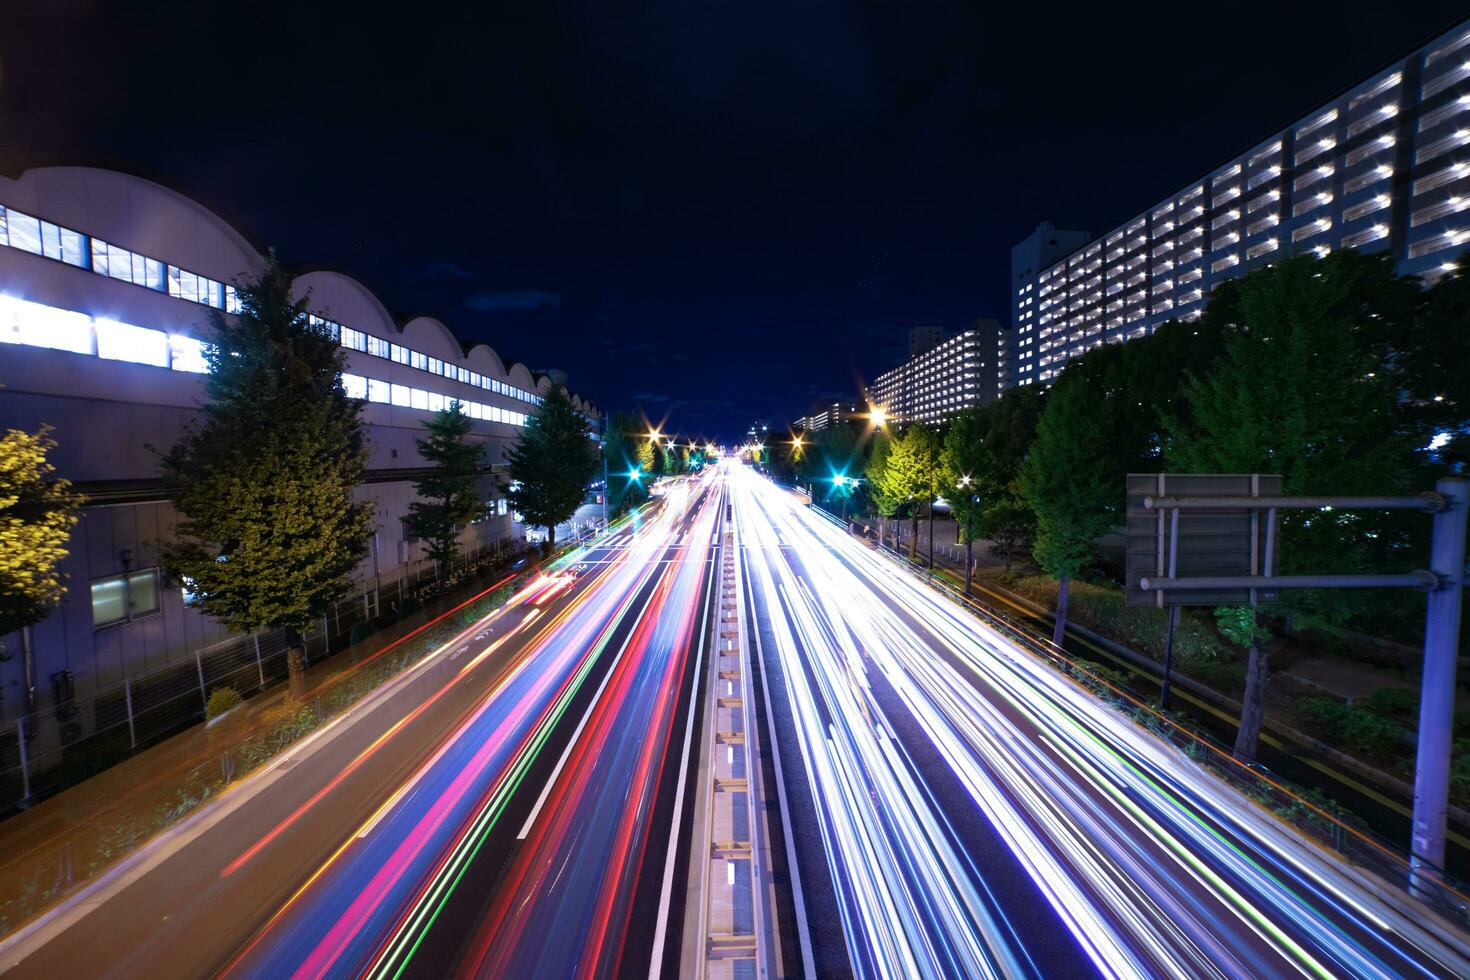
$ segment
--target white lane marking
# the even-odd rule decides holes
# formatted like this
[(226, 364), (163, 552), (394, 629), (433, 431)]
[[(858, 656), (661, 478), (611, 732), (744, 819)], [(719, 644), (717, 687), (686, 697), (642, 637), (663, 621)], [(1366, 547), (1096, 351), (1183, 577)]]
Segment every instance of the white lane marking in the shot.
[(710, 584), (706, 596), (704, 620), (708, 628), (702, 629), (694, 676), (691, 685), (689, 711), (686, 720), (685, 742), (681, 755), (674, 807), (674, 823), (670, 834), (661, 889), (660, 905), (656, 915), (657, 924), (650, 968), (650, 980), (659, 980), (663, 963), (663, 950), (666, 940), (675, 863), (679, 843), (689, 758), (692, 745), (695, 700), (699, 695), (699, 688), (703, 669), (702, 664), (709, 633), (716, 625), (710, 622), (710, 611), (714, 593), (718, 587), (718, 577), (711, 562)]

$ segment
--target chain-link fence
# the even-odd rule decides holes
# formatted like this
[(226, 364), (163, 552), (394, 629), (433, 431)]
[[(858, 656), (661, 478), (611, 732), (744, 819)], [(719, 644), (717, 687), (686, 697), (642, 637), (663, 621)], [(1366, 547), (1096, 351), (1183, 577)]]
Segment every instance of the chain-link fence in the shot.
[[(880, 543), (876, 546), (899, 562), (908, 572), (967, 608), (994, 630), (1133, 717), (1135, 721), (1244, 793), (1249, 798), (1313, 842), (1400, 888), (1410, 890), (1462, 926), (1470, 927), (1470, 888), (1440, 869), (1413, 871), (1404, 848), (1331, 811), (1322, 801), (1310, 798), (1265, 768), (1236, 760), (1229, 748), (1161, 711), (1153, 701), (1123, 686), (1113, 672), (1101, 673), (1079, 663), (1024, 622), (976, 600), (931, 571), (910, 561), (906, 554)], [(840, 527), (851, 529), (851, 523), (817, 506), (813, 510)]]
[[(210, 693), (226, 686), (247, 697), (287, 679), (286, 633), (277, 630), (229, 639), (195, 651), (186, 660), (155, 672), (125, 676), (122, 684), (87, 698), (60, 697), (52, 704), (22, 716), (0, 732), (0, 812), (23, 807), (74, 784), (203, 719)], [(508, 565), (527, 552), (523, 542), (503, 542), (499, 545), (473, 549), (441, 574), (427, 561), (382, 589), (370, 588), (336, 603), (304, 636), (308, 666), (416, 612), (423, 603), (495, 568)]]

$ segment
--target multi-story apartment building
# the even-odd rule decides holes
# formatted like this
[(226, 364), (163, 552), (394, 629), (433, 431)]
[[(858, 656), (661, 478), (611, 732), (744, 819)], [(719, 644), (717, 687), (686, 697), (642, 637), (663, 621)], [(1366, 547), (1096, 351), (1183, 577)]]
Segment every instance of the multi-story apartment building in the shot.
[[(203, 347), (209, 315), (235, 311), (234, 280), (260, 270), (263, 256), (237, 230), (196, 202), (153, 182), (106, 170), (63, 167), (28, 170), (14, 179), (0, 177), (0, 429), (52, 427), (55, 466), (87, 498), (62, 568), (70, 582), (67, 597), (51, 616), (24, 635), (6, 638), (12, 657), (0, 665), (0, 719), (9, 724), (29, 710), (53, 707), (52, 687), (79, 702), (129, 688), (134, 707), (166, 688), (151, 681), (177, 674), (185, 692), (197, 669), (201, 688), (214, 650), (243, 640), (190, 605), (187, 591), (159, 569), (158, 542), (172, 533), (177, 517), (158, 479), (158, 460), (148, 448), (173, 445), (203, 399)], [(298, 275), (295, 287), (346, 350), (345, 389), (362, 400), (371, 444), (370, 470), (358, 498), (372, 501), (378, 529), (357, 575), (360, 608), (370, 617), (393, 602), (405, 577), (427, 570), (422, 545), (405, 533), (402, 519), (415, 496), (411, 480), (424, 465), (415, 444), (430, 413), (458, 400), (473, 420), (473, 438), (483, 444), (488, 471), (480, 483), (490, 516), (461, 531), (461, 546), (470, 551), (501, 547), (517, 533), (494, 467), (500, 467), (528, 415), (551, 384), (483, 344), (463, 345), (445, 324), (426, 316), (397, 321), (365, 285), (338, 272), (312, 271)], [(590, 420), (599, 416), (592, 404), (573, 398)], [(91, 715), (83, 711), (76, 725), (90, 732)]]
[(855, 405), (834, 401), (828, 405), (815, 407), (810, 415), (795, 419), (792, 423), (793, 430), (805, 433), (815, 433), (830, 427), (834, 427), (851, 419), (858, 412)]
[(1196, 319), (1216, 284), (1295, 253), (1325, 256), (1335, 249), (1350, 248), (1391, 253), (1402, 272), (1431, 278), (1452, 265), (1460, 248), (1470, 243), (1470, 59), (1470, 24), (1463, 25), (1412, 52), (1087, 244), (1077, 243), (1068, 255), (1027, 274), (1013, 252), (1013, 322), (1002, 338), (1002, 387), (1052, 381), (1068, 360), (1100, 345), (1144, 336), (1169, 319)]
[(1039, 272), (1087, 243), (1091, 237), (1087, 232), (1075, 229), (1058, 229), (1050, 222), (1042, 222), (1032, 234), (1011, 249), (1011, 291), (1012, 311), (1010, 331), (1002, 331), (997, 334), (996, 379), (997, 393), (1031, 380), (1017, 378), (1015, 372), (1017, 351), (1035, 344), (1035, 332), (1028, 330), (1017, 341), (1009, 335), (1021, 327), (1033, 325), (1037, 319), (1035, 279)]
[(970, 328), (909, 359), (899, 367), (879, 375), (866, 389), (865, 396), (869, 404), (900, 424), (910, 422), (940, 424), (964, 409), (992, 400), (995, 394), (995, 345), (1000, 323), (993, 319), (980, 319)]

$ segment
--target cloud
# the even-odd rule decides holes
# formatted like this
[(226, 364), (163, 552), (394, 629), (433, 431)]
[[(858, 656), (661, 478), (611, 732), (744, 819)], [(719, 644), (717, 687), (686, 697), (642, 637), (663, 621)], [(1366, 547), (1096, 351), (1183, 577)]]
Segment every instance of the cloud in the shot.
[(473, 278), (470, 273), (451, 260), (438, 260), (426, 263), (419, 271), (420, 278), (425, 281), (448, 280), (467, 280)]
[(560, 294), (535, 289), (495, 291), (481, 291), (473, 294), (465, 300), (464, 305), (471, 309), (482, 312), (523, 311), (537, 311), (549, 309), (559, 309), (564, 299)]

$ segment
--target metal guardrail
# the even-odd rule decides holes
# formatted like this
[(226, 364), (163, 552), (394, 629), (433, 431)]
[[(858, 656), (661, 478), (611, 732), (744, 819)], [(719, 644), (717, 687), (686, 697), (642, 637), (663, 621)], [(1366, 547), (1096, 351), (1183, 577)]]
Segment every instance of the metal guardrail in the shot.
[(733, 526), (723, 522), (715, 642), (708, 686), (707, 781), (701, 788), (705, 804), (705, 822), (696, 841), (695, 861), (703, 860), (701, 897), (699, 909), (696, 980), (744, 977), (774, 977), (775, 925), (768, 857), (762, 837), (762, 812), (754, 796), (759, 781), (751, 681), (745, 668), (747, 660), (742, 617), (742, 594)]
[[(967, 608), (989, 626), (1091, 692), (1132, 716), (1135, 721), (1244, 793), (1249, 798), (1308, 839), (1407, 894), (1426, 885), (1424, 876), (1413, 872), (1407, 851), (1369, 830), (1344, 821), (1288, 785), (1265, 768), (1237, 760), (1228, 747), (1166, 715), (1146, 699), (1108, 678), (1081, 666), (1047, 637), (1034, 633), (1029, 626), (964, 594), (932, 571), (909, 560), (907, 556), (878, 541), (877, 548), (919, 580)], [(1425, 895), (1415, 895), (1462, 927), (1470, 929), (1470, 887), (1440, 869)], [(851, 523), (814, 504), (812, 510), (840, 528), (849, 529)]]
[[(278, 631), (239, 636), (194, 651), (189, 658), (158, 671), (124, 677), (123, 683), (87, 698), (65, 699), (21, 716), (0, 732), (0, 813), (30, 805), (112, 765), (204, 719), (210, 692), (228, 686), (247, 697), (287, 679), (285, 633)], [(449, 590), (468, 578), (526, 552), (513, 546), (471, 553), (447, 571), (441, 584), (432, 567), (417, 570), (400, 578), (388, 591), (370, 589), (337, 602), (316, 628), (304, 636), (308, 666), (415, 612), (424, 599)]]

